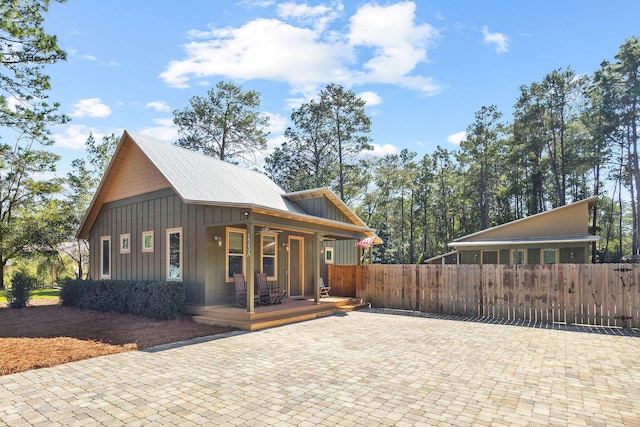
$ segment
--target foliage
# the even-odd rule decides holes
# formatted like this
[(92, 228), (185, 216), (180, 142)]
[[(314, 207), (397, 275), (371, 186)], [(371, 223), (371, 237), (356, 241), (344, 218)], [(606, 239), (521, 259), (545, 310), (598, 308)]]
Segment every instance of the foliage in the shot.
[(51, 224), (56, 221), (55, 196), (62, 188), (62, 180), (57, 178), (49, 179), (39, 178), (44, 174), (55, 171), (55, 163), (58, 159), (57, 155), (46, 151), (35, 149), (32, 141), (23, 143), (19, 139), (14, 146), (0, 145), (0, 263), (3, 267), (9, 260), (18, 258), (40, 250), (49, 251), (57, 238), (52, 235), (54, 228)]
[(371, 121), (364, 111), (365, 102), (352, 91), (335, 84), (329, 84), (320, 92), (318, 101), (314, 100), (303, 104), (291, 114), (292, 126), (285, 131), (286, 141), (265, 159), (267, 174), (279, 185), (288, 191), (294, 191), (327, 186), (333, 187), (343, 201), (353, 200), (367, 184), (362, 179), (363, 165), (357, 156), (362, 152), (371, 149), (369, 136)]
[[(16, 135), (13, 143), (0, 143), (0, 266), (4, 267), (11, 260), (39, 250), (50, 250), (50, 243), (47, 216), (45, 210), (53, 196), (61, 190), (61, 179), (44, 179), (47, 173), (54, 172), (58, 156), (39, 148), (37, 144), (50, 145), (48, 125), (64, 123), (69, 119), (65, 116), (57, 113), (58, 104), (49, 104), (47, 92), (50, 88), (49, 78), (44, 72), (44, 65), (67, 59), (66, 55), (57, 45), (56, 37), (45, 32), (42, 26), (44, 19), (42, 14), (48, 11), (49, 0), (26, 1), (13, 0), (0, 2), (0, 126), (11, 130), (10, 135)], [(1, 276), (0, 289), (4, 287), (4, 275)]]
[[(0, 126), (14, 129), (17, 133), (42, 142), (49, 142), (47, 123), (64, 123), (68, 118), (55, 112), (60, 104), (47, 102), (47, 92), (50, 88), (50, 79), (43, 71), (44, 65), (67, 59), (65, 52), (58, 47), (56, 36), (47, 34), (43, 29), (44, 13), (48, 11), (50, 0), (11, 0), (0, 2)], [(61, 2), (65, 0), (55, 0)]]
[[(76, 164), (72, 165), (82, 173), (74, 178), (78, 179), (86, 180), (84, 186), (87, 187), (94, 187), (98, 184), (107, 168), (120, 141), (120, 138), (114, 134), (108, 135), (104, 135), (100, 143), (96, 142), (95, 138), (91, 132), (85, 143), (85, 147), (88, 154), (88, 162), (93, 167), (90, 171), (85, 161), (81, 159), (76, 160)], [(77, 182), (76, 187), (81, 186)], [(80, 194), (85, 195), (86, 191)]]
[(23, 308), (27, 306), (31, 297), (31, 291), (36, 287), (36, 278), (30, 275), (26, 272), (22, 270), (16, 270), (11, 277), (11, 288), (7, 293), (7, 301), (10, 308)]
[(31, 254), (27, 257), (22, 257), (13, 264), (13, 268), (24, 271), (36, 279), (35, 287), (41, 288), (64, 282), (66, 279), (75, 277), (71, 259), (65, 256), (60, 256), (60, 252), (51, 250), (53, 251), (41, 251)]
[(62, 305), (101, 311), (115, 311), (121, 313), (128, 313), (158, 319), (172, 319), (177, 317), (183, 310), (185, 295), (184, 284), (180, 282), (142, 282), (107, 280), (69, 280), (64, 283), (60, 296)]
[(214, 89), (210, 89), (205, 97), (196, 96), (189, 100), (189, 106), (183, 110), (173, 110), (174, 121), (181, 136), (176, 145), (214, 157), (224, 161), (251, 160), (250, 158), (255, 152), (266, 148), (266, 138), (267, 134), (264, 130), (269, 124), (268, 117), (261, 115), (258, 110), (260, 103), (260, 96), (258, 92), (250, 90), (245, 92), (242, 87), (229, 82), (220, 81)]
[[(624, 42), (613, 62), (604, 62), (592, 77), (577, 74), (570, 68), (553, 70), (539, 81), (523, 86), (514, 106), (513, 122), (501, 122), (501, 113), (493, 106), (480, 107), (466, 133), (466, 138), (457, 150), (448, 150), (441, 147), (419, 159), (401, 163), (398, 156), (387, 156), (372, 163), (370, 184), (355, 210), (386, 242), (373, 248), (372, 261), (381, 263), (418, 262), (448, 252), (447, 244), (456, 238), (492, 226), (515, 220), (596, 195), (600, 197), (591, 214), (590, 231), (602, 237), (592, 250), (594, 262), (616, 262), (628, 255), (640, 253), (640, 160), (637, 147), (637, 127), (640, 113), (640, 39), (633, 37)], [(413, 177), (410, 185), (403, 177)]]

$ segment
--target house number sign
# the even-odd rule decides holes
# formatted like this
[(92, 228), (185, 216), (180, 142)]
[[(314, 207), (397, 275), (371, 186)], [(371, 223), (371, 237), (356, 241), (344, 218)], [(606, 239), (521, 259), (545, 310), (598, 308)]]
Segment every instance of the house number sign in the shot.
[(250, 258), (251, 256), (251, 234), (249, 233), (247, 233), (247, 257)]

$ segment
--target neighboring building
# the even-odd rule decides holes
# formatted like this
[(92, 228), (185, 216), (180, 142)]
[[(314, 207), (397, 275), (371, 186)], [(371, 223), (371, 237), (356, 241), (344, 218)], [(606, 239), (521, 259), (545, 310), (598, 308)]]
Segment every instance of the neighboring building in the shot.
[(589, 234), (589, 210), (597, 200), (596, 196), (521, 219), (487, 229), (456, 239), (448, 245), (456, 251), (429, 259), (425, 262), (433, 264), (447, 263), (470, 264), (541, 264), (564, 263), (586, 263), (590, 261), (591, 245), (600, 238)]
[[(185, 283), (187, 310), (198, 314), (206, 306), (235, 302), (234, 273), (244, 273), (248, 283), (252, 288), (255, 272), (267, 272), (270, 281), (286, 287), (289, 296), (318, 295), (317, 286), (320, 277), (326, 277), (327, 264), (358, 264), (362, 251), (354, 243), (376, 234), (329, 189), (325, 188), (287, 194), (265, 175), (144, 136), (125, 131), (80, 227), (77, 236), (90, 241), (90, 277), (94, 279), (181, 281)], [(253, 307), (252, 301), (248, 301), (248, 311)]]

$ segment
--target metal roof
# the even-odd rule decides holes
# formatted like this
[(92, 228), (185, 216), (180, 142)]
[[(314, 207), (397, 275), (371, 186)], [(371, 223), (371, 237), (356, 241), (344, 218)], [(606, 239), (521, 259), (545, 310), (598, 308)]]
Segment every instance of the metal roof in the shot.
[[(328, 187), (324, 187), (322, 188), (318, 188), (288, 193), (284, 196), (290, 200), (295, 201), (302, 200), (325, 197), (329, 200), (348, 218), (355, 224), (366, 227), (365, 222), (352, 210)], [(375, 234), (375, 243), (380, 244), (384, 242)]]
[[(321, 222), (323, 224), (361, 232), (368, 236), (376, 234), (338, 198), (329, 195), (328, 199), (344, 212), (353, 223), (335, 221), (307, 214), (294, 201), (296, 197), (286, 193), (268, 177), (262, 173), (238, 166), (149, 137), (125, 130), (119, 145), (94, 196), (77, 234), (80, 238), (86, 238), (89, 230), (96, 218), (99, 210), (104, 202), (102, 195), (105, 184), (112, 173), (116, 173), (117, 169), (114, 165), (122, 162), (124, 158), (121, 149), (126, 140), (137, 146), (167, 181), (171, 187), (185, 203), (210, 205), (239, 206), (260, 210), (281, 216), (313, 223)], [(319, 194), (312, 190), (310, 192), (327, 196), (327, 189), (320, 189)]]
[(304, 213), (299, 207), (284, 197), (285, 192), (264, 174), (248, 169), (142, 135), (126, 131), (126, 132), (164, 176), (185, 203), (210, 203), (236, 205), (255, 205), (292, 213)]

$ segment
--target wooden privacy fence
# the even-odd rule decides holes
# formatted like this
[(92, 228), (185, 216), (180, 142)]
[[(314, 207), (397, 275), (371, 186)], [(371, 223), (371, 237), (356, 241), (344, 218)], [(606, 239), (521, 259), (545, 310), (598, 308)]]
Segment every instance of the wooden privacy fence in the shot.
[(616, 327), (640, 328), (640, 264), (555, 264), (555, 265), (388, 265), (329, 266), (328, 281), (333, 295), (354, 296), (361, 297), (374, 307), (399, 309), (475, 317)]

